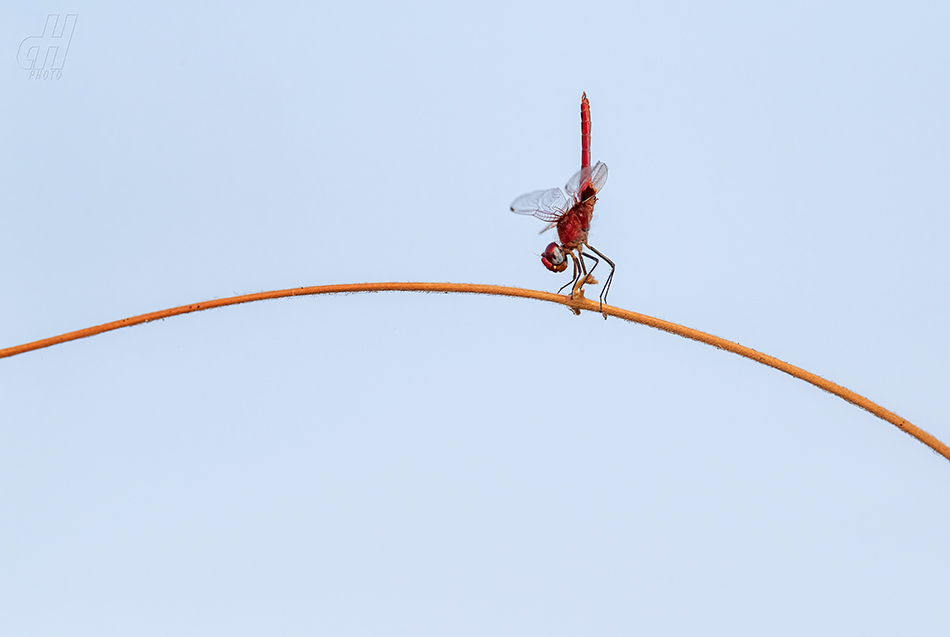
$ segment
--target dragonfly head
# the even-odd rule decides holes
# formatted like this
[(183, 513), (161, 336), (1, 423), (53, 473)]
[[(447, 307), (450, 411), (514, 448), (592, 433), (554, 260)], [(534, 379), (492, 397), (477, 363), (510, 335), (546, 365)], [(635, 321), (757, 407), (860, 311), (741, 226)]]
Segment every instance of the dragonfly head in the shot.
[(566, 256), (561, 246), (556, 243), (552, 242), (547, 247), (541, 257), (541, 261), (546, 268), (553, 272), (563, 272), (567, 267)]

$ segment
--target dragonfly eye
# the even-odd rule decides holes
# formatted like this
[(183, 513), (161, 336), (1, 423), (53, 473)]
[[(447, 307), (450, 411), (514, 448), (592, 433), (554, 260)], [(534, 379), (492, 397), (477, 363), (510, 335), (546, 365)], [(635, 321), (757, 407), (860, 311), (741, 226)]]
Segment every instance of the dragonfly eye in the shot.
[(565, 270), (567, 266), (566, 258), (562, 249), (557, 243), (552, 242), (547, 247), (545, 251), (541, 256), (541, 261), (546, 268), (553, 272), (561, 272)]

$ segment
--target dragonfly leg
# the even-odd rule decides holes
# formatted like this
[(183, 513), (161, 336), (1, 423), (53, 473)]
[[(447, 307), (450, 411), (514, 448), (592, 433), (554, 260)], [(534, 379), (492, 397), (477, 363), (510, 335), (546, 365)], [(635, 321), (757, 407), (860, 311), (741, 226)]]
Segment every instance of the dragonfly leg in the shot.
[[(573, 268), (573, 272), (572, 279), (558, 290), (559, 294), (568, 286), (576, 283), (580, 275), (580, 271), (577, 260), (574, 255), (573, 251), (566, 253), (571, 257)], [(570, 297), (573, 300), (574, 291), (573, 287)]]
[(599, 259), (589, 254), (586, 255), (581, 252), (580, 255), (582, 259), (585, 257), (594, 261), (594, 264), (587, 274), (586, 282), (588, 282), (592, 284), (596, 284), (596, 282), (593, 278), (593, 273), (599, 263)]
[(586, 268), (586, 264), (584, 260), (584, 255), (581, 248), (578, 248), (577, 257), (577, 263), (578, 261), (580, 271), (574, 281), (574, 286), (572, 290), (571, 299), (580, 290), (582, 290), (585, 284), (589, 281), (590, 277)]
[[(606, 300), (615, 271), (615, 264), (607, 257), (592, 246), (588, 244), (587, 247), (589, 248), (600, 257), (606, 261), (611, 268), (611, 271), (603, 287), (600, 297), (601, 310), (603, 314), (603, 305)], [(606, 319), (606, 314), (604, 314), (604, 318)]]

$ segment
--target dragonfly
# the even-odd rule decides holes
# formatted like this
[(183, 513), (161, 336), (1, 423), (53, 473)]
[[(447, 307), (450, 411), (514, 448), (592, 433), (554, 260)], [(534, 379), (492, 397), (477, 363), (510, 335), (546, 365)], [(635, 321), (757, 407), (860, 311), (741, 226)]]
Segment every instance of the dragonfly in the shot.
[[(558, 294), (572, 284), (571, 299), (580, 294), (583, 299), (583, 286), (588, 283), (597, 284), (592, 274), (602, 258), (612, 268), (599, 295), (601, 313), (616, 269), (615, 263), (588, 243), (588, 234), (598, 193), (607, 180), (607, 165), (600, 161), (591, 167), (591, 122), (589, 102), (585, 91), (581, 101), (581, 170), (571, 177), (563, 191), (559, 188), (535, 191), (518, 197), (511, 205), (511, 211), (518, 214), (531, 215), (549, 224), (541, 233), (553, 228), (557, 229), (559, 242), (551, 242), (541, 256), (542, 264), (550, 271), (557, 273), (567, 270), (569, 258), (573, 266), (573, 279), (559, 289)], [(593, 261), (593, 265), (588, 272), (584, 258)], [(584, 252), (584, 247), (596, 254), (600, 259)]]

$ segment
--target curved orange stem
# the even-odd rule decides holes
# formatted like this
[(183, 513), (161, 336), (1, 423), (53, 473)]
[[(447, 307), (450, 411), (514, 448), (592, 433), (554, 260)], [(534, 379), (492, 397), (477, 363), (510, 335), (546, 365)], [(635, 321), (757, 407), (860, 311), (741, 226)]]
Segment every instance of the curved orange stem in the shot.
[[(394, 282), (329, 285), (296, 288), (243, 295), (197, 303), (140, 315), (0, 350), (0, 359), (66, 342), (173, 316), (249, 302), (286, 297), (346, 293), (398, 291), (483, 294), (527, 298), (562, 304), (579, 314), (581, 310), (601, 313), (601, 305), (592, 301), (533, 290), (492, 285), (413, 282), (401, 283)], [(935, 437), (866, 398), (830, 381), (780, 360), (739, 344), (693, 329), (649, 316), (605, 305), (602, 313), (714, 346), (779, 370), (837, 396), (894, 425), (950, 461), (950, 448)]]

